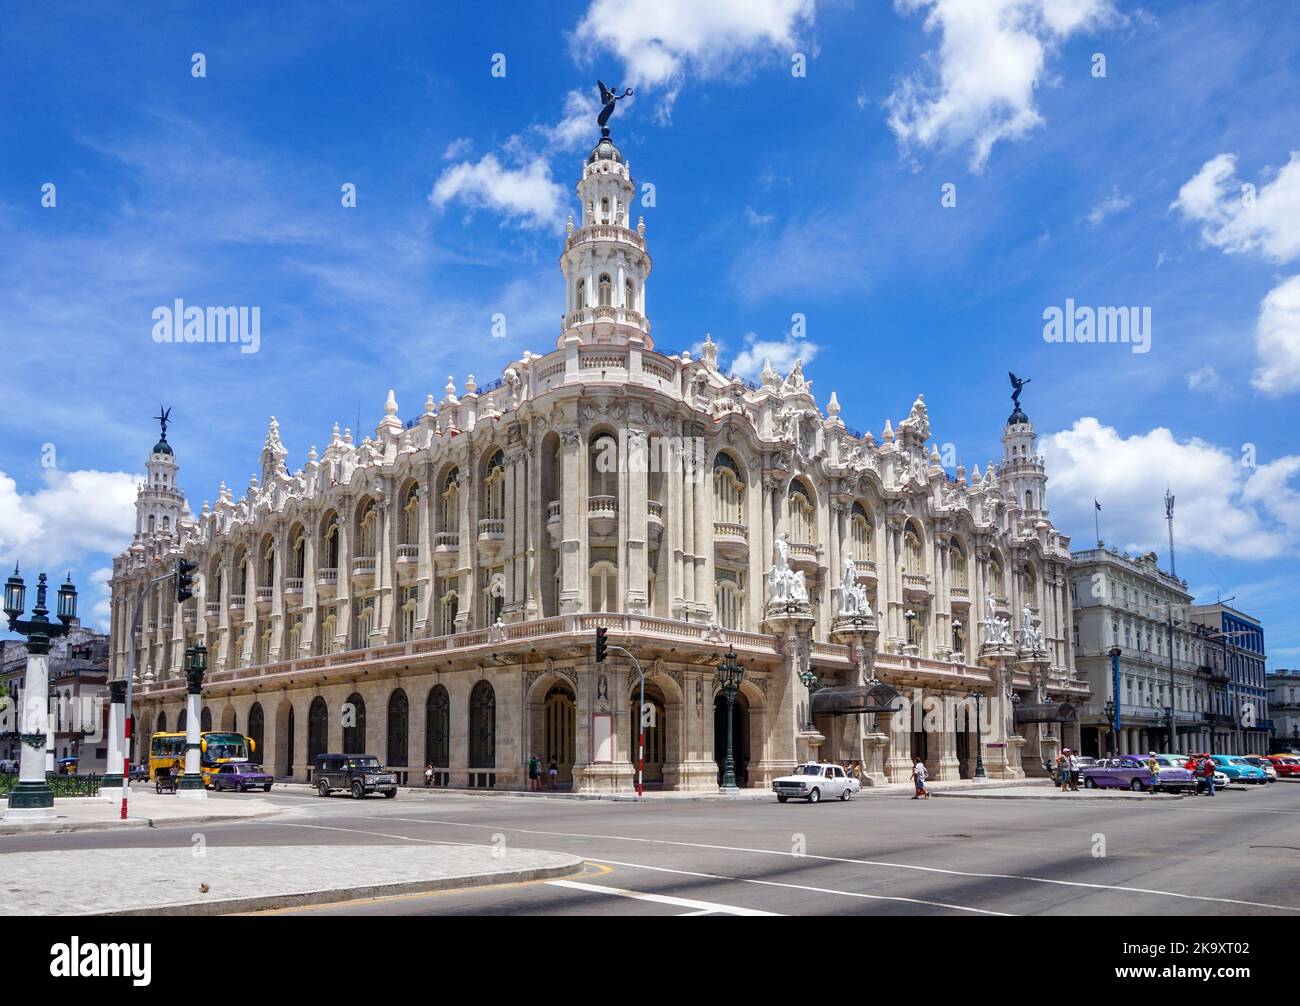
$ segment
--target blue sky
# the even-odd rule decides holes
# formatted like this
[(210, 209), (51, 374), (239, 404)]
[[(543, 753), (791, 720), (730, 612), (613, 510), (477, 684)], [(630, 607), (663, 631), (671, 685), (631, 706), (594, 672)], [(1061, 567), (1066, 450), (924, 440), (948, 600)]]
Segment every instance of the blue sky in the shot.
[[(294, 467), (339, 424), (372, 432), (390, 386), (409, 417), (452, 376), (489, 381), (522, 352), (553, 349), (563, 299), (557, 257), (581, 157), (595, 140), (595, 78), (636, 89), (611, 124), (638, 181), (654, 183), (655, 205), (642, 208), (654, 263), (647, 304), (658, 349), (676, 353), (712, 334), (726, 364), (754, 372), (768, 355), (782, 371), (802, 356), (821, 405), (836, 389), (848, 425), (877, 433), (924, 392), (936, 435), (969, 467), (999, 457), (1010, 370), (1032, 377), (1022, 402), (1044, 439), (1053, 519), (1083, 548), (1093, 539), (1091, 499), (1100, 498), (1105, 540), (1166, 555), (1162, 499), (1167, 481), (1178, 496), (1178, 571), (1203, 601), (1221, 593), (1264, 621), (1271, 667), (1300, 665), (1300, 445), (1300, 187), (1299, 24), (1268, 3), (1131, 3), (1126, 0), (718, 0), (714, 3), (521, 3), (65, 4), (57, 15), (12, 7), (0, 30), (0, 329), (5, 436), (0, 442), (0, 560), (75, 571), (89, 620), (103, 622), (103, 572), (131, 536), (133, 497), (161, 401), (171, 405), (182, 483), (195, 510), (225, 482), (242, 493), (274, 413)], [(196, 305), (259, 305), (261, 348), (154, 343), (152, 311), (179, 298)], [(1151, 348), (1045, 342), (1044, 310), (1075, 304), (1151, 308)], [(506, 338), (489, 337), (494, 313), (506, 315)], [(356, 185), (356, 208), (341, 206), (343, 184)], [(44, 183), (55, 183), (56, 206), (41, 206)], [(793, 314), (807, 318), (802, 340), (790, 335)], [(193, 53), (204, 54), (206, 76), (192, 76)]]

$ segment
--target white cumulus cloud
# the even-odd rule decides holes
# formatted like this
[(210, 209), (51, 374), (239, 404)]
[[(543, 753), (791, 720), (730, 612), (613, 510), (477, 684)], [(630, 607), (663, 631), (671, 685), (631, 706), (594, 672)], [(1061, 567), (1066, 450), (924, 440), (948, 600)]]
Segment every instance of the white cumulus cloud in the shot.
[(541, 158), (532, 160), (520, 168), (511, 168), (502, 164), (495, 155), (488, 153), (476, 163), (462, 162), (447, 168), (438, 179), (428, 199), (434, 206), (441, 208), (453, 201), (459, 201), (472, 208), (488, 208), (529, 227), (558, 227), (564, 223), (566, 205), (564, 188), (552, 179), (550, 165)]
[(657, 0), (653, 3), (629, 3), (624, 0), (593, 0), (571, 38), (576, 53), (610, 50), (625, 64), (623, 80), (607, 80), (607, 85), (663, 90), (662, 114), (668, 113), (688, 73), (707, 79), (743, 69), (750, 59), (778, 54), (788, 60), (798, 46), (799, 33), (811, 25), (815, 10), (815, 0)]
[(787, 334), (780, 340), (761, 340), (751, 331), (744, 336), (745, 347), (732, 361), (731, 370), (743, 377), (757, 379), (762, 369), (764, 361), (770, 361), (774, 369), (784, 375), (792, 369), (797, 359), (807, 364), (815, 358), (821, 348), (816, 343)]
[(1236, 174), (1237, 158), (1235, 154), (1222, 153), (1207, 161), (1196, 174), (1181, 187), (1177, 199), (1170, 205), (1187, 219), (1202, 224), (1202, 237), (1210, 244), (1232, 254), (1254, 253), (1276, 262), (1286, 262), (1300, 255), (1300, 151), (1293, 151), (1287, 164), (1281, 168), (1270, 182), (1262, 186), (1239, 179)]
[(1116, 14), (1109, 0), (895, 0), (895, 8), (903, 15), (925, 12), (925, 30), (942, 34), (937, 51), (926, 54), (927, 69), (905, 78), (887, 98), (888, 122), (903, 147), (971, 147), (970, 166), (973, 171), (982, 171), (997, 141), (1021, 139), (1043, 122), (1035, 101), (1035, 91), (1043, 81), (1048, 58), (1071, 36), (1106, 22)]
[(1293, 480), (1300, 467), (1300, 455), (1290, 455), (1250, 468), (1237, 452), (1197, 438), (1181, 440), (1165, 427), (1127, 436), (1091, 417), (1082, 417), (1070, 428), (1042, 438), (1050, 482), (1049, 498), (1057, 525), (1073, 532), (1076, 543), (1092, 539), (1093, 498), (1102, 502), (1101, 525), (1103, 539), (1126, 548), (1163, 550), (1167, 541), (1163, 497), (1167, 484), (1176, 495), (1176, 534), (1207, 554), (1246, 560), (1263, 560), (1300, 552), (1300, 498)]
[(1275, 396), (1300, 390), (1300, 274), (1283, 281), (1265, 296), (1261, 304), (1256, 326), (1256, 350), (1261, 366), (1253, 373), (1252, 384), (1266, 394)]

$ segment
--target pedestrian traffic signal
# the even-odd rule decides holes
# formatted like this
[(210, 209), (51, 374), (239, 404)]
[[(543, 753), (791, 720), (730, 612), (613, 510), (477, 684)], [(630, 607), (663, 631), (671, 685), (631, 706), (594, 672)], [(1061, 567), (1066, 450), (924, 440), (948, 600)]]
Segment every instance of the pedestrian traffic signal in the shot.
[(181, 559), (177, 559), (176, 576), (176, 599), (179, 604), (193, 597), (192, 589), (194, 577), (193, 573), (197, 568), (197, 562)]
[(607, 628), (603, 627), (596, 628), (595, 657), (595, 662), (602, 663), (605, 661), (607, 653), (607, 644), (606, 640)]

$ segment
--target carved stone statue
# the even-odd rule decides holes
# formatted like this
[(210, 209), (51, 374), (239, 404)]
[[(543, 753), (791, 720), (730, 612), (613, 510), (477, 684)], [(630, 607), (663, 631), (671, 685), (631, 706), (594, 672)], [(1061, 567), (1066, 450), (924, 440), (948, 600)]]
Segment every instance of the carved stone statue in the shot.
[(1040, 652), (1045, 648), (1042, 633), (1034, 627), (1032, 612), (1027, 604), (1022, 609), (1022, 624), (1020, 632), (1022, 646), (1029, 651), (1036, 653)]
[(789, 565), (789, 549), (788, 534), (783, 533), (775, 544), (775, 561), (768, 577), (768, 603), (783, 602), (808, 603), (809, 599), (803, 572), (792, 570)]
[(987, 600), (987, 615), (984, 621), (985, 631), (985, 644), (990, 645), (1000, 646), (1011, 644), (1010, 626), (1008, 619), (998, 617), (995, 603), (991, 596)]
[(598, 116), (597, 121), (602, 130), (606, 129), (607, 123), (615, 108), (616, 102), (633, 94), (633, 90), (627, 87), (622, 94), (615, 93), (617, 89), (611, 91), (602, 81), (598, 80), (602, 109)]
[(845, 555), (842, 579), (837, 591), (839, 600), (839, 615), (844, 616), (856, 616), (873, 617), (865, 588), (858, 584), (856, 566), (851, 556)]

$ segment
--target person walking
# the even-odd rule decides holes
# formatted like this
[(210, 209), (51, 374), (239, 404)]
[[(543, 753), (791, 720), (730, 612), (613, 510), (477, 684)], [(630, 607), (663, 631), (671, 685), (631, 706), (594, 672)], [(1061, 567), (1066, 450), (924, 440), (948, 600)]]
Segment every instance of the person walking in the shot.
[(926, 780), (928, 776), (927, 770), (922, 760), (919, 756), (914, 756), (914, 763), (912, 773), (912, 777), (914, 781), (915, 792), (912, 799), (929, 798), (930, 794), (926, 788)]
[(540, 761), (535, 754), (530, 754), (528, 762), (528, 787), (530, 791), (536, 791), (540, 790)]
[(548, 768), (549, 784), (549, 788), (554, 791), (557, 788), (558, 778), (558, 765), (554, 756), (550, 760)]
[(424, 771), (424, 782), (425, 788), (430, 788), (432, 785), (434, 772), (432, 764), (428, 763)]
[(1211, 797), (1215, 796), (1215, 784), (1214, 780), (1215, 764), (1211, 758), (1207, 756), (1202, 763), (1201, 768), (1201, 774), (1205, 781), (1207, 794)]

